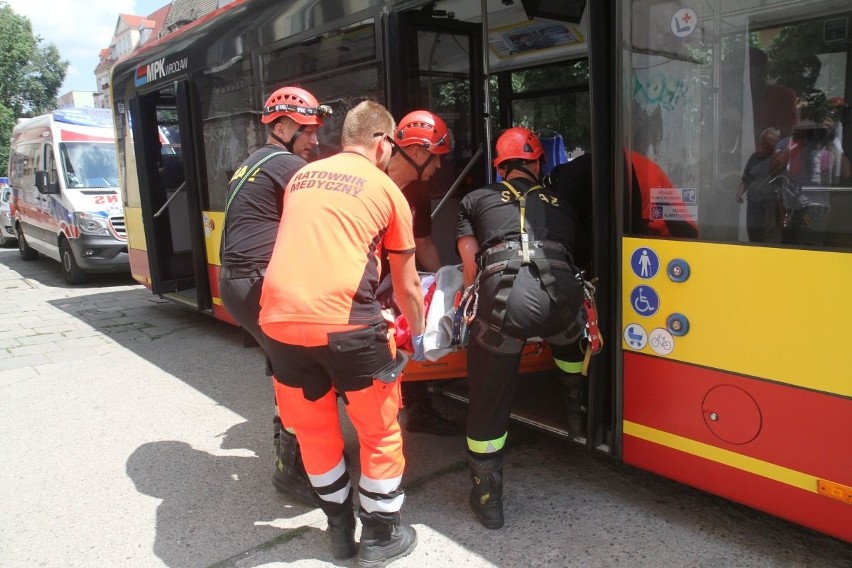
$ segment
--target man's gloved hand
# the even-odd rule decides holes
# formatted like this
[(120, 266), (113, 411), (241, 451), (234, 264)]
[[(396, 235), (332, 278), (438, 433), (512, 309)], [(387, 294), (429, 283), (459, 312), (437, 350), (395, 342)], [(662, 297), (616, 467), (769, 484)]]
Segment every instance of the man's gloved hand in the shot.
[(413, 354), (411, 358), (415, 361), (425, 361), (424, 344), (423, 346), (424, 338), (424, 334), (417, 335), (411, 337), (411, 341), (413, 348)]

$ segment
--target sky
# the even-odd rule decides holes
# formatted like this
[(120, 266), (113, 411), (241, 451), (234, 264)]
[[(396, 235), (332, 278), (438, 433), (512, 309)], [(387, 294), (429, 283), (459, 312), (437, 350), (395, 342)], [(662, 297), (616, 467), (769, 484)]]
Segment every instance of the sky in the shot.
[(29, 18), (34, 34), (41, 37), (43, 46), (52, 43), (56, 45), (62, 59), (69, 62), (65, 81), (58, 94), (62, 95), (72, 90), (97, 91), (94, 71), (99, 61), (99, 50), (109, 47), (120, 13), (147, 16), (169, 3), (169, 0), (3, 0), (18, 14)]

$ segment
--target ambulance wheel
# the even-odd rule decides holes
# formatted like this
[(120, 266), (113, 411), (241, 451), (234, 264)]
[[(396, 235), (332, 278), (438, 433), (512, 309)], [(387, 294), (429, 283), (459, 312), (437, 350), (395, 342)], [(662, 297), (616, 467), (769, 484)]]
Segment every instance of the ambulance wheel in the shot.
[(22, 260), (25, 261), (31, 261), (39, 258), (39, 253), (35, 250), (29, 247), (22, 228), (19, 223), (16, 228), (19, 252)]
[(63, 239), (60, 243), (60, 255), (63, 272), (65, 279), (68, 284), (75, 285), (83, 283), (86, 279), (85, 274), (79, 267), (75, 258), (72, 250), (66, 239)]

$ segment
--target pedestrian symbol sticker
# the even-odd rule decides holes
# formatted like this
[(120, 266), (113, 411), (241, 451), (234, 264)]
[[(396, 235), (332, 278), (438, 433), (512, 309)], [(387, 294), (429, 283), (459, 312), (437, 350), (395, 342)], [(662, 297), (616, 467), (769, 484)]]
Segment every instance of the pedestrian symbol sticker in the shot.
[(634, 251), (631, 257), (631, 266), (635, 275), (644, 279), (650, 279), (656, 275), (660, 267), (660, 261), (658, 256), (652, 249), (645, 247), (640, 247)]
[(671, 353), (674, 347), (674, 338), (668, 330), (661, 328), (656, 328), (650, 332), (649, 339), (649, 343), (654, 352), (660, 355), (667, 355)]
[(637, 286), (631, 293), (630, 301), (633, 308), (639, 315), (646, 317), (654, 315), (659, 310), (659, 298), (655, 290), (648, 286)]
[(631, 349), (640, 350), (646, 346), (648, 338), (646, 331), (641, 325), (635, 324), (630, 324), (625, 327), (623, 338), (625, 342)]

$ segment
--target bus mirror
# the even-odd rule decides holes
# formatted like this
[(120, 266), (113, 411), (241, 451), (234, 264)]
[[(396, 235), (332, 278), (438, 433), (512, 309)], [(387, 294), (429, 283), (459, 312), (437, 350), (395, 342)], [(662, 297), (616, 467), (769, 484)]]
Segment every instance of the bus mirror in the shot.
[(35, 184), (39, 192), (43, 194), (59, 194), (59, 189), (58, 184), (49, 182), (48, 172), (43, 170), (35, 172)]

